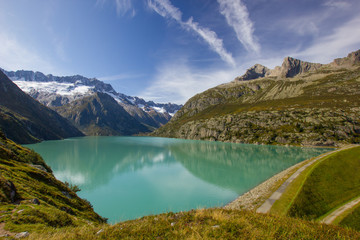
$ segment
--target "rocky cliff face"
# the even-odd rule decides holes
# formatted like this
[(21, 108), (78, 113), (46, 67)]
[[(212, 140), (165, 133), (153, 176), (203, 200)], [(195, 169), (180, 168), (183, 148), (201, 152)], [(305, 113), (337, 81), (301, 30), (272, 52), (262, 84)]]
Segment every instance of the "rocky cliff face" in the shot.
[(301, 60), (289, 57), (286, 57), (284, 60), (279, 72), (276, 71), (278, 70), (273, 70), (270, 76), (275, 76), (285, 78), (293, 77), (297, 75), (306, 73), (310, 71), (314, 71), (318, 69), (323, 65), (318, 63), (313, 63), (302, 61)]
[(271, 71), (271, 70), (264, 66), (260, 64), (255, 64), (255, 65), (247, 70), (245, 74), (240, 77), (236, 78), (235, 81), (244, 81), (251, 80), (264, 77), (269, 75)]
[(341, 67), (341, 66), (346, 67), (350, 67), (354, 65), (356, 65), (360, 63), (360, 50), (353, 52), (348, 54), (348, 56), (344, 58), (339, 58), (334, 60), (330, 65), (332, 66)]
[(260, 78), (268, 77), (287, 78), (291, 78), (297, 75), (302, 74), (319, 69), (323, 65), (318, 63), (313, 63), (302, 61), (301, 60), (289, 57), (286, 57), (283, 62), (282, 66), (278, 66), (273, 69), (269, 69), (261, 64), (256, 64), (252, 67), (248, 69), (244, 75), (238, 77), (233, 81), (245, 81), (252, 80)]
[[(331, 64), (325, 65), (307, 63), (296, 59), (286, 58), (276, 77), (270, 74), (264, 77), (246, 81), (234, 81), (208, 90), (191, 98), (175, 115), (169, 123), (154, 132), (156, 136), (235, 142), (265, 144), (321, 145), (337, 146), (346, 143), (360, 143), (360, 65), (356, 59), (356, 51), (343, 60), (336, 60), (342, 64), (341, 68), (335, 67)], [(351, 67), (344, 67), (344, 63), (351, 65)], [(254, 77), (264, 74), (261, 72)]]

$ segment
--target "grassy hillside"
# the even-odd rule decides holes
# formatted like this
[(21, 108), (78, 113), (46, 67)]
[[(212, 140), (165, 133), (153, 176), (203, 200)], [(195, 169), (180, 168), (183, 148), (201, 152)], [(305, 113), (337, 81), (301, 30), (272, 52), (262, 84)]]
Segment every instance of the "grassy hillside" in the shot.
[(335, 67), (331, 65), (325, 65), (318, 70), (299, 75), (292, 78), (266, 77), (248, 81), (235, 81), (215, 87), (193, 97), (177, 113), (169, 123), (155, 131), (153, 135), (166, 137), (251, 143), (278, 144), (309, 145), (324, 145), (335, 146), (347, 143), (360, 143), (360, 68), (358, 63), (350, 67)]
[(31, 231), (40, 231), (45, 228), (54, 227), (58, 228), (72, 226), (77, 226), (89, 223), (97, 224), (105, 221), (94, 212), (90, 203), (78, 197), (73, 190), (77, 190), (55, 179), (50, 168), (45, 163), (41, 157), (33, 151), (16, 144), (7, 138), (0, 131), (0, 217), (0, 223), (5, 221), (5, 229), (12, 232)]
[(257, 214), (252, 212), (246, 211), (215, 209), (209, 209), (205, 210), (193, 210), (188, 212), (170, 213), (144, 217), (133, 221), (128, 221), (111, 226), (103, 226), (93, 227), (89, 226), (74, 228), (69, 228), (59, 231), (31, 235), (29, 239), (360, 239), (360, 233), (355, 231), (334, 226), (329, 226), (291, 218)]
[[(292, 217), (314, 221), (320, 221), (329, 216), (333, 211), (338, 209), (351, 201), (360, 197), (360, 179), (359, 175), (360, 167), (360, 146), (343, 150), (329, 155), (320, 159), (302, 172), (286, 189), (280, 199), (275, 202), (270, 211), (273, 214), (284, 216), (286, 215)], [(337, 225), (349, 227), (360, 230), (360, 203), (337, 216), (332, 223)]]
[(360, 175), (358, 174), (360, 171), (360, 147), (357, 148), (346, 150), (329, 157), (324, 161), (322, 162), (310, 173), (289, 210), (289, 215), (291, 216), (309, 219), (316, 219), (327, 213), (336, 207), (341, 205), (360, 195)]
[(360, 204), (358, 204), (355, 208), (350, 210), (347, 214), (338, 224), (338, 225), (343, 226), (349, 227), (354, 229), (358, 231), (360, 231), (360, 220), (359, 222), (360, 216)]

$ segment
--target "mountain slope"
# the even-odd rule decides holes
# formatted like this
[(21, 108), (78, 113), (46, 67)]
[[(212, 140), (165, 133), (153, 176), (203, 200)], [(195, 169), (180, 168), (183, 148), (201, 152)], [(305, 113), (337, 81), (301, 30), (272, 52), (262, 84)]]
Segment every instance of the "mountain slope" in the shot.
[(107, 93), (112, 97), (131, 115), (139, 121), (153, 129), (153, 128), (157, 128), (167, 122), (175, 112), (181, 108), (181, 105), (173, 104), (169, 103), (165, 104), (156, 103), (136, 97), (132, 97), (115, 91), (110, 84), (107, 84), (95, 78), (87, 78), (79, 75), (60, 77), (51, 75), (45, 75), (40, 72), (26, 71), (22, 70), (20, 71), (12, 72), (4, 71), (5, 74), (25, 92), (45, 105), (49, 107), (58, 107), (69, 103), (75, 100), (91, 95), (96, 92)]
[(58, 113), (44, 106), (20, 90), (4, 73), (0, 71), (0, 127), (6, 135), (9, 138), (18, 143), (32, 143), (44, 140), (52, 140), (78, 136), (83, 136), (83, 134), (65, 119), (61, 117)]
[(41, 230), (45, 227), (54, 228), (58, 228), (74, 226), (91, 223), (101, 223), (105, 220), (94, 212), (91, 205), (85, 200), (79, 198), (71, 188), (54, 177), (51, 170), (39, 155), (31, 150), (23, 147), (6, 138), (4, 134), (0, 131), (0, 202), (1, 222), (4, 223), (7, 230), (18, 232), (21, 231), (32, 231)]
[(70, 103), (57, 108), (56, 109), (62, 116), (70, 120), (70, 121), (87, 135), (131, 135), (143, 132), (149, 132), (148, 128), (142, 124), (126, 112), (112, 97), (105, 93), (101, 93), (97, 92), (92, 95), (75, 100)]
[[(314, 64), (285, 58), (283, 65), (272, 70), (268, 70), (269, 74), (261, 72), (253, 75), (254, 79), (250, 79), (251, 73), (238, 78), (232, 82), (215, 87), (193, 97), (175, 115), (168, 124), (155, 131), (153, 135), (159, 136), (250, 143), (309, 145), (328, 145), (332, 146), (344, 143), (360, 143), (360, 77), (359, 50), (345, 58), (326, 65)], [(250, 71), (254, 72), (254, 66)]]

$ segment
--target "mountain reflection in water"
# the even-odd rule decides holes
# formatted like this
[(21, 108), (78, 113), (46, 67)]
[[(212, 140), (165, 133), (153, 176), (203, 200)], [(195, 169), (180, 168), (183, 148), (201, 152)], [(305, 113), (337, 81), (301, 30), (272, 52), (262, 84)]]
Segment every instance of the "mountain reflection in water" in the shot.
[(86, 198), (93, 204), (96, 211), (100, 214), (114, 222), (119, 220), (132, 219), (143, 215), (168, 211), (178, 211), (201, 207), (206, 207), (223, 205), (275, 174), (301, 161), (324, 153), (330, 149), (251, 145), (175, 139), (144, 137), (84, 137), (55, 141), (49, 141), (27, 146), (40, 153), (45, 160), (52, 168), (56, 177), (61, 180), (78, 185), (82, 190), (79, 195)]

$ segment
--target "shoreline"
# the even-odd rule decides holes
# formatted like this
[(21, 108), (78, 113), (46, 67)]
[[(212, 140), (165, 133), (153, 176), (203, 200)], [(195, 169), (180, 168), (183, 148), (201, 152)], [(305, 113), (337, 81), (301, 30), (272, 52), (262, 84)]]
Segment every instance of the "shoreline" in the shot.
[[(284, 182), (294, 173), (300, 168), (307, 163), (313, 159), (323, 155), (323, 154), (314, 157), (313, 158), (307, 159), (292, 166), (276, 174), (238, 197), (221, 208), (227, 209), (238, 210), (255, 210), (263, 204), (276, 190)], [(335, 151), (341, 148), (334, 148), (334, 152)], [(328, 152), (333, 152), (332, 150)]]

